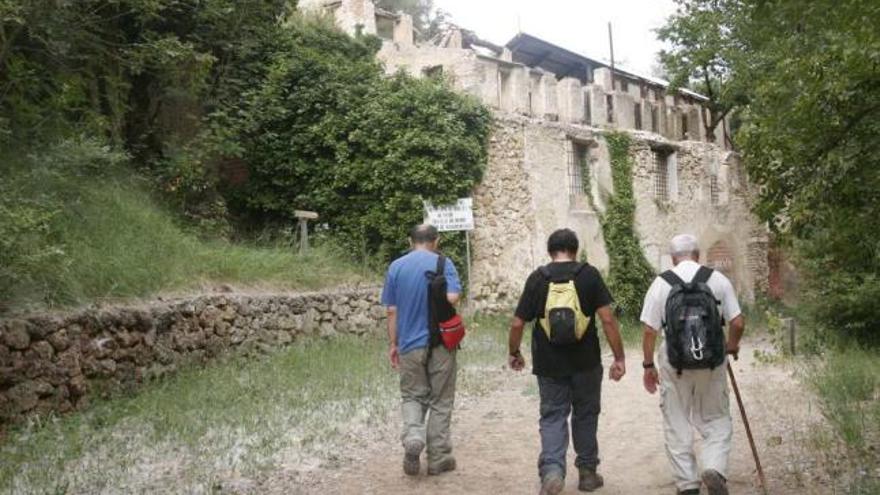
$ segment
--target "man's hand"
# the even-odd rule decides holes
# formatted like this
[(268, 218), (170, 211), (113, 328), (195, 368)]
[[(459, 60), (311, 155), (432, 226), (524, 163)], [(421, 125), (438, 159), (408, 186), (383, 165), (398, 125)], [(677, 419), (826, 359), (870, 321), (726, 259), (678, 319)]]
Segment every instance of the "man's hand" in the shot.
[(513, 370), (518, 372), (524, 369), (526, 363), (524, 358), (518, 350), (517, 352), (508, 356), (508, 366)]
[(739, 342), (736, 343), (729, 341), (726, 344), (726, 353), (734, 356), (734, 360), (738, 360), (738, 356), (740, 348), (739, 347)]
[(391, 344), (389, 351), (389, 358), (391, 366), (395, 370), (399, 369), (399, 365), (400, 361), (399, 352), (397, 345)]
[(624, 376), (626, 372), (626, 368), (624, 359), (615, 359), (609, 369), (609, 377), (614, 381), (619, 381)]
[(643, 383), (645, 389), (648, 393), (653, 394), (657, 391), (657, 388), (660, 382), (659, 376), (658, 372), (656, 368), (652, 367), (653, 368), (647, 368), (644, 370)]

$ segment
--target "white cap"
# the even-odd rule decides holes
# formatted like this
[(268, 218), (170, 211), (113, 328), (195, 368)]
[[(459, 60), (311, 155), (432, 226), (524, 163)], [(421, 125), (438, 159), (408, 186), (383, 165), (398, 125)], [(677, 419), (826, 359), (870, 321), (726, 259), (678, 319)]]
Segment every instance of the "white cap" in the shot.
[(670, 242), (670, 254), (673, 256), (680, 256), (689, 255), (699, 250), (699, 246), (697, 238), (690, 234), (682, 234), (674, 236)]

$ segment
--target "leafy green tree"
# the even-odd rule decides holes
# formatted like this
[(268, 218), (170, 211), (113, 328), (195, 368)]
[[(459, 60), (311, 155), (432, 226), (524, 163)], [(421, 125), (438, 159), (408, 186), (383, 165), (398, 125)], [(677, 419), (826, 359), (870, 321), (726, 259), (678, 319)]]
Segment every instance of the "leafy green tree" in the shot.
[(690, 88), (708, 97), (706, 105), (708, 112), (703, 114), (703, 124), (709, 139), (714, 140), (715, 130), (733, 110), (747, 101), (747, 91), (735, 75), (736, 66), (743, 54), (736, 38), (740, 31), (735, 21), (743, 12), (740, 0), (676, 0), (679, 9), (668, 20), (666, 25), (657, 30), (658, 37), (671, 47), (667, 50), (662, 50), (659, 55), (662, 70), (670, 79), (671, 89)]
[(286, 50), (278, 53), (265, 80), (244, 93), (240, 106), (224, 116), (223, 130), (235, 146), (241, 146), (236, 156), (248, 164), (249, 178), (244, 186), (226, 188), (234, 210), (254, 225), (290, 224), (297, 209), (317, 210), (325, 227), (342, 236), (356, 253), (376, 253), (383, 259), (393, 258), (405, 248), (408, 229), (423, 219), (423, 200), (445, 203), (469, 194), (482, 176), (491, 114), (474, 99), (458, 95), (439, 80), (417, 80), (402, 74), (387, 79), (374, 56), (381, 43), (374, 37), (352, 38), (320, 23), (299, 22), (292, 25)]

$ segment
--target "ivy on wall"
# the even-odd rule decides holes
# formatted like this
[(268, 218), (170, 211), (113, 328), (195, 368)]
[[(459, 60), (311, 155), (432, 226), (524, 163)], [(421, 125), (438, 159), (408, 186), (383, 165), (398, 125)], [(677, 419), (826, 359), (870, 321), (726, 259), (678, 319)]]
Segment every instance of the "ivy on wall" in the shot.
[(631, 139), (627, 134), (614, 132), (605, 135), (609, 148), (614, 194), (609, 200), (606, 212), (600, 217), (606, 248), (609, 256), (610, 266), (607, 284), (616, 301), (618, 311), (624, 314), (637, 316), (644, 296), (655, 275), (654, 271), (645, 258), (634, 227), (635, 203), (632, 180), (632, 159), (630, 155)]

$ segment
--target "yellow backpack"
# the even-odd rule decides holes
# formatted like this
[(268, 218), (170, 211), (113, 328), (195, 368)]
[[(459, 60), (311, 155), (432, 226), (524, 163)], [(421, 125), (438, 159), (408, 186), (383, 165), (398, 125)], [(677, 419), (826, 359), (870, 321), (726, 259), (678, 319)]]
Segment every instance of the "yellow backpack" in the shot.
[(578, 264), (576, 268), (568, 275), (560, 277), (553, 277), (548, 266), (541, 266), (540, 271), (548, 283), (547, 296), (544, 311), (539, 320), (541, 326), (552, 344), (559, 345), (573, 344), (580, 341), (587, 332), (590, 319), (582, 310), (575, 283), (575, 279), (586, 264)]

